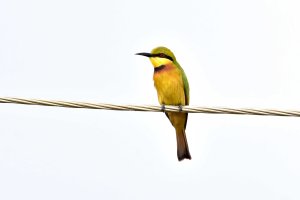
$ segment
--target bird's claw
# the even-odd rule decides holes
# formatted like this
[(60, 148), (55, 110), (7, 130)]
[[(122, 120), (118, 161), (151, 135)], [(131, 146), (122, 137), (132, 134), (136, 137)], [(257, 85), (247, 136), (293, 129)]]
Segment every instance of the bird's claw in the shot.
[(182, 105), (177, 106), (179, 107), (179, 112), (182, 112), (183, 108), (182, 109)]
[(162, 104), (161, 109), (162, 112), (165, 112), (165, 106), (166, 105)]

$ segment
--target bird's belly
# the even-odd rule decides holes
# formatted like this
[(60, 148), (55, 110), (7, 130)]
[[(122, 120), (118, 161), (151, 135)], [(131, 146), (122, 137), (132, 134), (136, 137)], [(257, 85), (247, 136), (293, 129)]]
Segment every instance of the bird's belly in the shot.
[(171, 73), (169, 70), (167, 74), (167, 72), (163, 73), (155, 74), (153, 80), (154, 78), (154, 84), (156, 88), (159, 102), (160, 104), (171, 105), (185, 105), (185, 96), (183, 82), (181, 76), (180, 76), (176, 73)]

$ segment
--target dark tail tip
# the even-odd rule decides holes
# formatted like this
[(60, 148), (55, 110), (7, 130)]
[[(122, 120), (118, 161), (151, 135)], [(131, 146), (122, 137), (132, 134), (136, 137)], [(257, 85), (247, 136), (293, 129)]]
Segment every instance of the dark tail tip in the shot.
[(186, 149), (186, 150), (183, 154), (179, 152), (177, 152), (178, 161), (183, 161), (181, 160), (187, 159), (191, 160), (192, 159), (190, 153), (188, 149)]

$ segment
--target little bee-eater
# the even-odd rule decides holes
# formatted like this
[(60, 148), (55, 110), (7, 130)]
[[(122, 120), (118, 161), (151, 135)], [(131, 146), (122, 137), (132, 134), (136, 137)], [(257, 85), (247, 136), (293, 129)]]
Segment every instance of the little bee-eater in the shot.
[[(151, 53), (139, 53), (135, 54), (148, 57), (154, 67), (154, 76), (153, 74), (154, 85), (157, 91), (158, 99), (159, 102), (164, 109), (164, 105), (176, 105), (181, 107), (183, 105), (189, 105), (189, 86), (187, 78), (184, 71), (181, 67), (177, 61), (175, 56), (168, 48), (164, 47), (157, 47), (152, 50)], [(166, 115), (175, 129), (176, 130), (177, 146), (177, 156), (179, 161), (186, 159), (191, 159), (186, 136), (185, 131), (188, 117), (188, 113), (174, 112), (165, 112)]]

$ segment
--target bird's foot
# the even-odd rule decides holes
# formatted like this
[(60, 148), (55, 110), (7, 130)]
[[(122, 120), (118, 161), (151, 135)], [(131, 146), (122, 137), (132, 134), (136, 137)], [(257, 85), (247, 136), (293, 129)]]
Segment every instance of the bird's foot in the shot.
[(162, 112), (165, 112), (165, 104), (162, 104), (161, 109)]
[(179, 107), (179, 112), (182, 112), (183, 108), (182, 109), (182, 105), (177, 106)]

